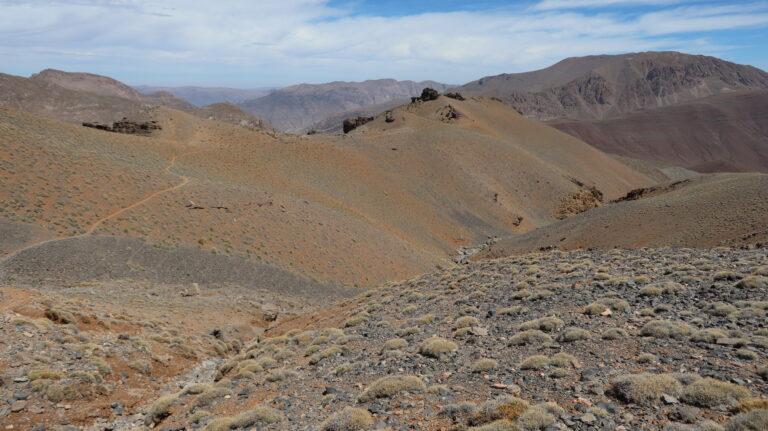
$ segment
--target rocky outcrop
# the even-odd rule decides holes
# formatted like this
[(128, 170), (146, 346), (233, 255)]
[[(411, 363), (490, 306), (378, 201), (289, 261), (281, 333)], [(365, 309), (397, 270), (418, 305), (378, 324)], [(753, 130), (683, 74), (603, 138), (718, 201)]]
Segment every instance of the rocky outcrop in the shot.
[(85, 127), (93, 128), (110, 132), (127, 134), (146, 135), (150, 135), (153, 131), (163, 129), (156, 121), (140, 122), (131, 121), (126, 118), (124, 118), (120, 121), (115, 122), (110, 125), (96, 122), (84, 122), (81, 124)]
[(353, 118), (345, 119), (343, 123), (343, 130), (345, 134), (350, 132), (355, 129), (371, 121), (373, 121), (374, 117), (359, 117)]
[(461, 94), (457, 92), (449, 92), (444, 94), (446, 97), (461, 101), (465, 101), (466, 100), (464, 96)]

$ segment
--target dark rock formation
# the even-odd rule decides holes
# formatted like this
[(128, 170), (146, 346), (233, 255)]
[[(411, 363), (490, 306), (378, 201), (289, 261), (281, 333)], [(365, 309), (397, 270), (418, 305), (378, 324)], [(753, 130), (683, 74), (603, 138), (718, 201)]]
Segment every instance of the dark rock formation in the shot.
[(420, 97), (421, 101), (428, 101), (435, 100), (439, 97), (439, 93), (435, 90), (431, 88), (424, 88)]
[(359, 117), (353, 118), (345, 119), (343, 123), (343, 130), (345, 134), (371, 121), (373, 121), (374, 117)]
[(155, 130), (161, 130), (162, 128), (156, 121), (142, 122), (137, 122), (131, 121), (124, 117), (121, 121), (115, 122), (110, 125), (94, 122), (86, 122), (82, 123), (82, 126), (117, 133), (144, 135), (150, 135)]
[(446, 97), (461, 101), (462, 101), (466, 100), (464, 96), (457, 92), (449, 92), (444, 94)]

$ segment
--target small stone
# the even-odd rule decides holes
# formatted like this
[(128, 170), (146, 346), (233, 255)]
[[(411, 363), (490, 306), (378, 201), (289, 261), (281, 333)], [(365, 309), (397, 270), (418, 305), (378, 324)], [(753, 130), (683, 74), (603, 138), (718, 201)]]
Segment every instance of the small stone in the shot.
[(580, 416), (579, 419), (582, 423), (590, 424), (594, 423), (597, 419), (595, 415), (591, 413), (587, 413), (585, 414)]
[(679, 403), (678, 399), (675, 397), (670, 395), (664, 394), (663, 394), (661, 398), (665, 404), (675, 404)]
[(11, 412), (17, 413), (22, 411), (25, 410), (25, 409), (27, 405), (26, 401), (22, 400), (17, 400), (12, 403), (11, 408)]

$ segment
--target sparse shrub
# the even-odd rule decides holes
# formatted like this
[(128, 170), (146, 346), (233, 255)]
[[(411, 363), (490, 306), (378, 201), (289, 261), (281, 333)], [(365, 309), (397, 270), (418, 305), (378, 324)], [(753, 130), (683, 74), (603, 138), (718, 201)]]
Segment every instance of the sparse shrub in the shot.
[(429, 387), (428, 386), (427, 392), (428, 392), (432, 394), (440, 395), (444, 396), (450, 394), (451, 392), (450, 388), (446, 385), (433, 385)]
[(602, 338), (606, 340), (613, 340), (624, 339), (629, 337), (629, 333), (625, 330), (621, 328), (612, 328), (607, 330), (602, 334)]
[(556, 417), (543, 405), (537, 405), (524, 411), (517, 420), (516, 423), (522, 430), (528, 431), (541, 430), (555, 423)]
[(641, 288), (638, 292), (640, 296), (648, 296), (650, 297), (655, 296), (659, 296), (661, 295), (663, 291), (660, 287), (653, 285), (648, 285)]
[(436, 320), (436, 316), (433, 314), (427, 314), (425, 315), (420, 317), (417, 321), (418, 323), (423, 325), (426, 324), (430, 323)]
[(183, 389), (181, 393), (183, 394), (196, 395), (200, 394), (209, 390), (212, 388), (209, 384), (201, 383), (196, 383), (188, 386)]
[(415, 334), (419, 332), (419, 328), (417, 327), (404, 327), (406, 328), (401, 328), (396, 331), (396, 335), (400, 337), (404, 337)]
[(286, 380), (286, 379), (296, 377), (297, 373), (293, 370), (281, 369), (277, 369), (268, 373), (264, 380), (270, 382), (274, 382)]
[(758, 409), (764, 409), (768, 410), (768, 398), (748, 398), (740, 400), (732, 409), (733, 411), (741, 413), (750, 411)]
[(45, 368), (33, 368), (28, 372), (27, 376), (31, 382), (33, 381), (41, 379), (58, 380), (64, 377), (63, 375), (57, 371)]
[(458, 318), (454, 323), (454, 328), (464, 328), (468, 327), (477, 326), (479, 322), (478, 319), (472, 316), (465, 316)]
[(711, 303), (706, 305), (703, 309), (706, 313), (716, 316), (725, 317), (737, 311), (737, 308), (730, 304), (722, 302), (717, 302), (715, 303)]
[(153, 402), (145, 416), (145, 425), (152, 425), (160, 422), (170, 414), (170, 409), (178, 400), (178, 394), (169, 394), (159, 398)]
[(681, 389), (680, 382), (672, 376), (667, 374), (652, 374), (644, 373), (642, 374), (631, 374), (621, 376), (614, 380), (611, 387), (611, 393), (622, 401), (643, 404), (655, 402), (664, 394), (675, 396), (680, 393)]
[(725, 431), (759, 431), (768, 429), (768, 410), (758, 409), (736, 415), (725, 427)]
[(509, 342), (510, 345), (534, 345), (538, 344), (551, 343), (552, 339), (550, 336), (539, 330), (529, 330), (520, 332), (511, 338)]
[(521, 429), (513, 423), (507, 420), (503, 419), (487, 424), (469, 428), (468, 431), (518, 431)]
[(652, 363), (657, 361), (658, 360), (657, 356), (649, 353), (645, 353), (640, 355), (639, 354), (637, 361), (642, 364)]
[(363, 315), (359, 315), (349, 319), (345, 322), (344, 326), (347, 327), (353, 327), (358, 325), (366, 321), (367, 320), (367, 316)]
[(367, 410), (351, 407), (346, 407), (341, 411), (336, 413), (322, 424), (322, 431), (360, 431), (370, 428), (374, 423), (372, 416)]
[(655, 320), (647, 323), (641, 330), (641, 335), (646, 336), (650, 336), (658, 338), (680, 338), (691, 335), (693, 331), (691, 327), (687, 323), (678, 321)]
[(706, 420), (696, 425), (698, 426), (698, 430), (696, 431), (724, 431), (723, 427), (717, 423), (711, 420)]
[(379, 379), (370, 384), (363, 392), (358, 399), (359, 402), (367, 402), (379, 398), (388, 398), (406, 391), (414, 393), (424, 391), (427, 387), (422, 380), (415, 376), (388, 376)]
[(219, 399), (222, 399), (226, 396), (232, 394), (232, 391), (226, 388), (222, 387), (214, 387), (198, 395), (190, 404), (190, 408), (196, 409), (201, 407), (205, 407), (209, 406)]
[(758, 354), (755, 352), (751, 350), (744, 348), (736, 350), (735, 354), (739, 359), (748, 360), (754, 360), (758, 358)]
[(550, 362), (549, 358), (543, 355), (535, 355), (530, 357), (529, 357), (520, 364), (520, 368), (524, 370), (537, 370), (545, 368), (549, 366)]
[(713, 279), (716, 281), (734, 281), (738, 280), (743, 277), (731, 271), (718, 271), (713, 275)]
[(707, 328), (696, 331), (691, 337), (691, 341), (698, 342), (703, 342), (712, 344), (716, 342), (719, 338), (723, 338), (729, 336), (726, 332), (720, 329), (714, 328)]
[(457, 350), (458, 346), (454, 343), (441, 337), (432, 337), (423, 341), (419, 347), (419, 351), (422, 355), (432, 357), (440, 357), (440, 355)]
[(389, 350), (396, 350), (404, 348), (408, 346), (408, 342), (404, 339), (400, 338), (394, 338), (388, 340), (385, 342), (382, 350), (386, 351)]
[(549, 372), (548, 376), (552, 378), (562, 378), (567, 376), (571, 374), (570, 373), (567, 369), (559, 367), (555, 367)]
[(592, 335), (587, 331), (581, 328), (572, 327), (568, 327), (563, 330), (558, 337), (558, 341), (565, 342), (572, 342), (576, 341), (590, 339)]
[(768, 278), (760, 276), (749, 276), (739, 281), (736, 285), (736, 287), (746, 289), (763, 289), (768, 287)]
[(554, 317), (543, 317), (541, 318), (525, 322), (520, 325), (520, 330), (526, 330), (537, 329), (546, 332), (552, 332), (560, 329), (564, 323), (561, 319)]
[(217, 418), (210, 422), (205, 428), (206, 431), (226, 431), (232, 429), (241, 429), (250, 427), (259, 423), (271, 424), (279, 422), (283, 419), (279, 411), (265, 406), (258, 406), (251, 410), (230, 418)]
[(75, 317), (71, 312), (64, 310), (52, 308), (47, 308), (44, 313), (45, 317), (54, 322), (62, 324), (69, 324), (75, 322)]
[(724, 404), (741, 400), (750, 396), (750, 392), (745, 388), (731, 383), (718, 380), (711, 378), (704, 378), (692, 383), (685, 388), (682, 394), (681, 400), (686, 403), (700, 407), (713, 407)]
[(516, 315), (521, 313), (526, 309), (522, 306), (514, 306), (510, 307), (506, 307), (499, 310), (498, 310), (497, 314), (500, 315)]
[(550, 364), (557, 367), (572, 367), (577, 368), (581, 366), (577, 358), (574, 356), (564, 352), (561, 352), (554, 355), (550, 360)]
[(128, 363), (128, 367), (133, 369), (143, 374), (147, 375), (151, 374), (152, 370), (152, 366), (151, 362), (145, 359), (138, 359)]
[(498, 369), (499, 364), (497, 360), (491, 359), (486, 358), (484, 359), (480, 359), (473, 363), (472, 368), (472, 372), (485, 372), (494, 370)]
[(475, 414), (477, 410), (477, 405), (467, 402), (459, 402), (461, 403), (444, 405), (441, 409), (438, 414), (442, 416), (446, 416), (451, 418), (452, 420), (456, 421), (457, 418), (462, 417), (467, 417)]
[(486, 424), (501, 420), (515, 421), (523, 412), (530, 408), (530, 404), (526, 401), (519, 398), (509, 396), (505, 396), (496, 399), (487, 401), (481, 404), (472, 420), (472, 424)]

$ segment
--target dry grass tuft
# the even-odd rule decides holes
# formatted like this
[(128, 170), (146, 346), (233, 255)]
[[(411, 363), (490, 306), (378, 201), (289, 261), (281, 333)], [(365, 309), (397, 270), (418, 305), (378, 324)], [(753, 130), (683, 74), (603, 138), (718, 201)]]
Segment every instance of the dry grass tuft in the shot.
[(432, 337), (423, 341), (419, 348), (419, 353), (425, 356), (434, 357), (439, 357), (443, 354), (457, 350), (458, 348), (457, 344), (440, 337)]
[(425, 390), (426, 386), (422, 380), (415, 376), (388, 376), (379, 379), (370, 384), (358, 398), (358, 402), (367, 402), (379, 398), (386, 398), (391, 397), (405, 391), (412, 392), (420, 392)]
[(359, 408), (349, 407), (345, 407), (342, 411), (338, 412), (332, 416), (322, 424), (322, 431), (361, 431), (369, 428), (375, 423), (370, 413), (366, 410)]
[(682, 394), (681, 400), (686, 403), (700, 407), (713, 407), (725, 404), (734, 403), (750, 396), (749, 390), (735, 384), (718, 380), (711, 378), (704, 378), (692, 383), (685, 388)]
[(644, 373), (642, 374), (632, 374), (621, 376), (614, 380), (611, 387), (611, 392), (618, 398), (626, 402), (631, 402), (641, 404), (651, 403), (656, 401), (664, 394), (676, 396), (681, 392), (681, 385), (677, 379), (670, 375), (664, 374), (652, 374)]

